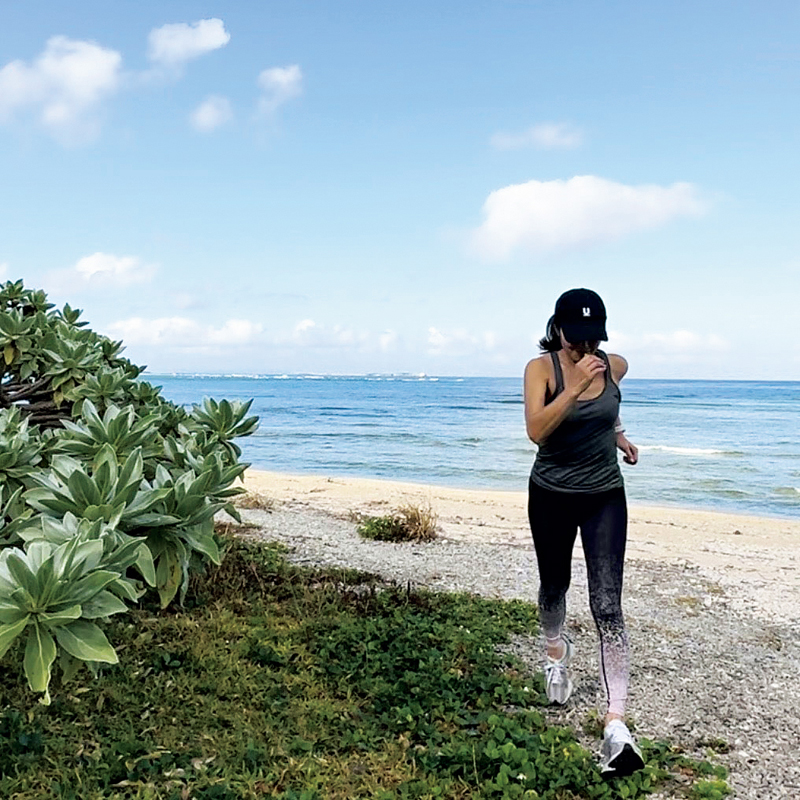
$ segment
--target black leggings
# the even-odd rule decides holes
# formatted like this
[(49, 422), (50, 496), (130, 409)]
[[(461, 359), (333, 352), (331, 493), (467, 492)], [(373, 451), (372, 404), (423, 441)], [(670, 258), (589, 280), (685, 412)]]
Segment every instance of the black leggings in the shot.
[(528, 516), (537, 557), (540, 580), (539, 603), (540, 621), (546, 637), (556, 639), (561, 636), (566, 610), (566, 594), (570, 584), (572, 552), (578, 529), (580, 529), (587, 570), (590, 606), (600, 638), (600, 673), (610, 712), (623, 715), (627, 695), (629, 664), (627, 640), (621, 606), (623, 571), (627, 526), (627, 509), (624, 487), (593, 494), (558, 492), (545, 489), (530, 481), (529, 486)]

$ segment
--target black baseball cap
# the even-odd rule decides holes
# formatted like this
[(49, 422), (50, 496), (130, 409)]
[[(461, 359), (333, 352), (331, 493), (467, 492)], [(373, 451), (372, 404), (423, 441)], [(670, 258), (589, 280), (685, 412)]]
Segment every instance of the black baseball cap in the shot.
[(555, 323), (562, 331), (566, 340), (571, 343), (590, 341), (606, 341), (608, 337), (606, 331), (606, 310), (602, 300), (596, 292), (583, 288), (568, 290), (557, 299), (555, 310)]

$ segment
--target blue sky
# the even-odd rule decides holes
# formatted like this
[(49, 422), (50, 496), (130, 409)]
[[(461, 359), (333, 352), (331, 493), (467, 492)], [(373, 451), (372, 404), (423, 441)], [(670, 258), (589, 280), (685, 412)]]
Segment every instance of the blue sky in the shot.
[(599, 290), (609, 310), (610, 348), (627, 356), (635, 377), (800, 379), (800, 124), (800, 7), (793, 3), (489, 2), (78, 3), (6, 6), (0, 44), (0, 272), (49, 291), (54, 301), (81, 307), (92, 326), (126, 342), (128, 356), (158, 372), (426, 372), (432, 374), (519, 375), (535, 347), (558, 294), (576, 285)]

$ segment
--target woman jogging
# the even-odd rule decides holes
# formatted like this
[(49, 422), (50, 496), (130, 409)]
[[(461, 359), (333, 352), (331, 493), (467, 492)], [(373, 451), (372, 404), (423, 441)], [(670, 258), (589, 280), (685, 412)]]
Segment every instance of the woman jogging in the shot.
[(564, 704), (573, 689), (567, 668), (573, 655), (573, 644), (563, 631), (566, 607), (565, 599), (571, 576), (571, 558), (576, 532), (580, 529), (587, 570), (590, 605), (600, 638), (600, 675), (607, 701), (600, 770), (607, 776), (625, 776), (644, 766), (642, 756), (623, 720), (629, 677), (629, 655), (621, 602), (627, 519), (625, 491), (616, 452), (620, 448), (627, 463), (636, 464), (639, 451), (625, 436), (618, 414), (621, 396), (618, 385), (628, 369), (624, 358), (597, 349), (600, 342), (607, 340), (605, 307), (600, 297), (589, 289), (572, 289), (559, 298), (540, 347), (545, 354), (528, 362), (524, 382), (525, 414), (528, 437), (539, 446), (530, 479), (528, 512), (540, 578), (539, 607), (541, 624), (546, 638), (545, 688), (550, 702)]

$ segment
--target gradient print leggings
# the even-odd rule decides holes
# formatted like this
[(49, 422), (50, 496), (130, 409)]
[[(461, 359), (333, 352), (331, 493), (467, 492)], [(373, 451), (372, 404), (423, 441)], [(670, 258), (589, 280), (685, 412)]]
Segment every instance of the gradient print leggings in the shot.
[(545, 636), (552, 640), (561, 636), (566, 610), (566, 594), (570, 584), (572, 552), (578, 529), (580, 529), (587, 570), (590, 607), (600, 638), (600, 675), (607, 700), (607, 712), (624, 715), (629, 677), (629, 660), (627, 640), (621, 606), (623, 570), (627, 528), (627, 509), (624, 487), (593, 494), (549, 491), (530, 481), (528, 515), (537, 558), (540, 580), (539, 603), (540, 620)]

